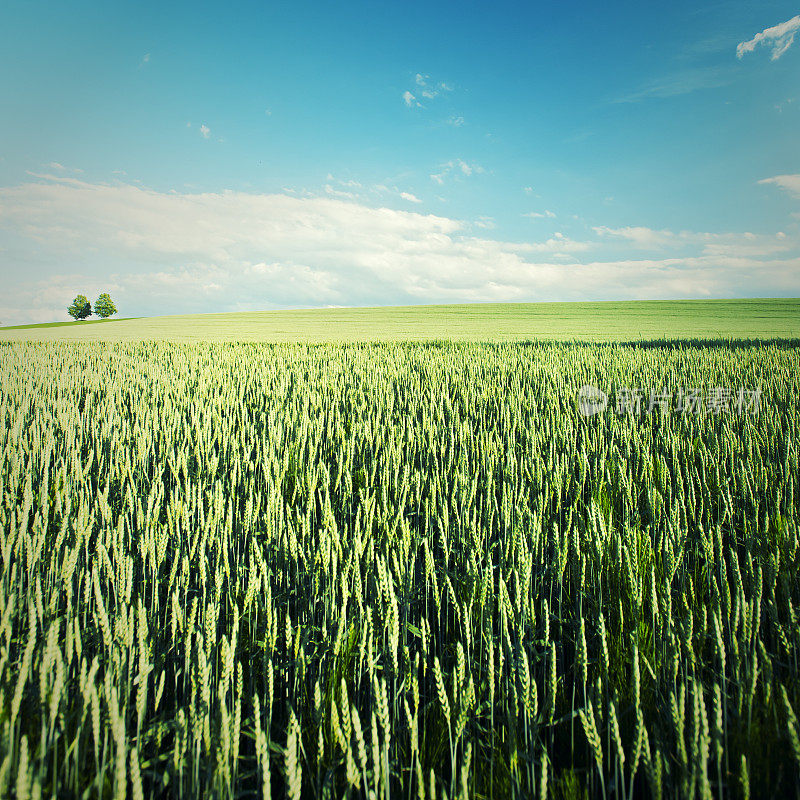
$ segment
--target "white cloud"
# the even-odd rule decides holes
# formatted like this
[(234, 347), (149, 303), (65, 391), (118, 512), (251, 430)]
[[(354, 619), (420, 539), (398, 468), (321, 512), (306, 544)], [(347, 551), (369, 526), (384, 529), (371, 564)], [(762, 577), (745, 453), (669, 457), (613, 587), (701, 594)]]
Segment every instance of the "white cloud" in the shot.
[(617, 98), (612, 102), (619, 103), (635, 103), (651, 98), (671, 98), (691, 93), (700, 90), (718, 88), (725, 85), (729, 80), (729, 76), (725, 70), (715, 67), (697, 67), (687, 69), (651, 80), (640, 89)]
[[(800, 253), (797, 239), (787, 235), (673, 233), (639, 228), (604, 228), (596, 241), (576, 241), (559, 232), (542, 241), (511, 242), (472, 234), (489, 228), (493, 220), (484, 217), (470, 222), (434, 215), (380, 208), (333, 197), (293, 197), (283, 194), (162, 192), (128, 184), (94, 184), (67, 177), (52, 177), (0, 190), (0, 279), (15, 303), (0, 307), (0, 320), (6, 323), (66, 318), (65, 307), (77, 293), (111, 292), (123, 315), (343, 305), (502, 300), (566, 300), (798, 294), (800, 290)], [(666, 257), (619, 256), (619, 246), (637, 247), (653, 235), (671, 247), (674, 238), (686, 252), (672, 251)]]
[[(416, 73), (414, 81), (414, 89), (423, 99), (431, 100), (445, 93), (453, 91), (453, 87), (444, 82), (431, 82), (429, 74)], [(407, 90), (402, 96), (408, 106), (414, 105), (422, 107), (417, 98), (412, 92)]]
[(773, 184), (795, 196), (800, 197), (800, 174), (784, 174), (760, 180), (758, 184)]
[(349, 199), (355, 199), (355, 195), (351, 192), (336, 189), (331, 184), (326, 184), (324, 188), (327, 194), (335, 197), (339, 197)]
[(465, 121), (463, 116), (457, 115), (453, 115), (448, 119), (447, 123), (455, 127), (459, 127), (463, 126)]
[(143, 67), (149, 63), (151, 55), (150, 53), (146, 53), (142, 58), (139, 65), (140, 68)]
[(523, 214), (523, 216), (534, 219), (543, 218), (556, 218), (556, 214), (549, 210), (545, 210), (544, 212), (528, 212)]
[(200, 128), (200, 132), (203, 138), (209, 139), (211, 135), (211, 131), (209, 127), (205, 124), (201, 124)]
[(481, 174), (486, 171), (481, 165), (467, 162), (459, 158), (451, 160), (440, 165), (440, 172), (429, 175), (437, 184), (442, 185), (447, 177), (453, 174), (459, 172), (468, 177), (474, 174)]
[(70, 172), (76, 174), (80, 174), (84, 172), (81, 168), (68, 167), (60, 163), (55, 161), (51, 161), (44, 165), (46, 167), (50, 169), (55, 170), (61, 173)]
[(623, 239), (644, 248), (659, 248), (673, 243), (675, 239), (675, 234), (668, 230), (658, 231), (646, 227), (634, 226), (614, 229), (606, 226), (597, 226), (592, 229), (599, 235)]
[[(378, 184), (366, 185), (352, 178), (344, 180), (336, 178), (333, 174), (328, 173), (324, 187), (325, 192), (330, 196), (365, 202), (370, 197), (374, 199), (376, 195), (384, 195), (393, 196), (402, 200), (419, 204), (423, 201), (412, 193), (400, 190), (396, 185)], [(288, 190), (283, 189), (288, 193), (292, 193)]]
[(84, 185), (83, 181), (77, 178), (69, 177), (61, 175), (45, 174), (36, 173), (31, 171), (27, 171), (27, 174), (35, 178), (58, 183), (78, 185)]
[(751, 40), (740, 42), (737, 46), (736, 53), (739, 60), (747, 53), (753, 52), (758, 45), (763, 44), (772, 47), (771, 60), (776, 60), (782, 56), (793, 43), (795, 35), (800, 29), (800, 14), (790, 19), (773, 27), (767, 28), (754, 36)]
[(703, 256), (740, 257), (763, 257), (789, 252), (798, 248), (798, 242), (788, 237), (782, 232), (770, 235), (747, 232), (739, 233), (725, 233), (659, 230), (638, 226), (615, 228), (597, 226), (592, 229), (602, 238), (607, 237), (624, 241), (636, 248), (646, 250), (656, 250), (679, 249), (699, 251)]

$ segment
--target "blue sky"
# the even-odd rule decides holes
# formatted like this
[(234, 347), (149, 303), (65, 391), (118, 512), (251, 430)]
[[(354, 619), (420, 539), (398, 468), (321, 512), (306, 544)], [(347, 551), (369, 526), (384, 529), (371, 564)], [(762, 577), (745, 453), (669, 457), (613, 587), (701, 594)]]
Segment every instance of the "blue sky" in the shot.
[(6, 3), (0, 35), (0, 276), (7, 290), (0, 306), (2, 323), (61, 319), (74, 294), (110, 291), (124, 315), (401, 303), (800, 295), (800, 5), (766, 2), (640, 4), (290, 3)]

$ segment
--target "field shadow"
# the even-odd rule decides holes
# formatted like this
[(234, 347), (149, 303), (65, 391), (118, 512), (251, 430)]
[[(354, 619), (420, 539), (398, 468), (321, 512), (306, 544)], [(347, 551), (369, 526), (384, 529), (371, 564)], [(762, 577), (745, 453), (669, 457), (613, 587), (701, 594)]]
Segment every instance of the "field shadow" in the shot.
[(566, 346), (612, 348), (622, 347), (647, 350), (651, 349), (674, 350), (703, 349), (727, 350), (772, 347), (780, 349), (800, 349), (800, 338), (750, 338), (698, 337), (688, 338), (631, 339), (598, 340), (574, 338), (535, 338), (501, 341), (485, 340), (432, 339), (428, 340), (391, 342), (368, 342), (356, 343), (363, 346), (399, 344), (427, 349), (431, 349), (459, 347), (468, 349), (477, 345), (494, 349), (503, 349), (509, 347), (529, 347), (542, 348)]
[(685, 338), (677, 339), (628, 340), (615, 342), (616, 345), (642, 349), (725, 349), (723, 350), (775, 347), (779, 349), (795, 349), (800, 348), (800, 338)]

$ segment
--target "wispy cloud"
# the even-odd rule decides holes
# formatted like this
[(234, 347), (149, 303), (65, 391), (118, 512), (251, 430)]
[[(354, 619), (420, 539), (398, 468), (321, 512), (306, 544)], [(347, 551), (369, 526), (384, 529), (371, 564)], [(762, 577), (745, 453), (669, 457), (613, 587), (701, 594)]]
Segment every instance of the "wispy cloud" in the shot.
[(797, 250), (800, 242), (781, 231), (771, 235), (748, 232), (727, 232), (723, 233), (711, 232), (684, 231), (676, 232), (666, 229), (657, 230), (642, 226), (631, 226), (619, 228), (597, 226), (592, 229), (602, 238), (610, 238), (624, 241), (634, 248), (641, 250), (676, 250), (699, 251), (703, 256), (736, 257), (768, 257)]
[(443, 93), (452, 91), (452, 87), (444, 82), (432, 82), (429, 75), (425, 75), (418, 73), (415, 78), (415, 82), (422, 97), (429, 99), (433, 99)]
[(760, 180), (758, 184), (773, 184), (795, 196), (800, 197), (800, 174), (784, 174)]
[[(359, 181), (350, 178), (344, 180), (336, 177), (329, 172), (326, 177), (326, 183), (323, 188), (328, 195), (365, 203), (381, 198), (398, 198), (406, 202), (421, 204), (422, 200), (416, 195), (409, 191), (401, 189), (396, 185), (383, 183), (366, 185)], [(306, 193), (306, 196), (313, 196), (313, 193)]]
[(437, 184), (442, 185), (449, 176), (461, 174), (468, 177), (474, 174), (481, 174), (485, 172), (484, 168), (478, 164), (467, 162), (461, 159), (454, 159), (439, 165), (440, 172), (429, 175)]
[(151, 55), (150, 53), (146, 53), (142, 58), (139, 64), (139, 68), (141, 68), (147, 65), (150, 61)]
[(727, 84), (730, 79), (727, 71), (717, 67), (698, 67), (681, 71), (654, 79), (637, 90), (619, 97), (612, 102), (619, 103), (633, 103), (652, 98), (668, 98), (687, 94), (700, 90), (718, 88)]
[(596, 226), (592, 228), (598, 235), (625, 240), (645, 249), (661, 248), (675, 243), (675, 234), (667, 230), (656, 230), (640, 226), (632, 226), (620, 228), (614, 228), (603, 226)]
[(205, 124), (201, 124), (200, 129), (201, 134), (204, 139), (209, 139), (211, 135), (211, 131), (209, 127)]
[(800, 28), (800, 14), (788, 20), (764, 30), (757, 34), (750, 40), (741, 42), (737, 45), (736, 54), (739, 60), (746, 54), (754, 51), (756, 47), (762, 44), (772, 48), (771, 60), (776, 61), (788, 50), (794, 41), (795, 36)]
[(61, 175), (50, 174), (46, 173), (44, 174), (35, 172), (28, 170), (27, 174), (35, 178), (56, 183), (78, 185), (84, 185), (84, 181), (77, 178)]
[(414, 80), (413, 91), (407, 89), (402, 96), (405, 104), (410, 107), (422, 107), (420, 100), (432, 100), (442, 95), (453, 91), (453, 87), (446, 83), (441, 81), (437, 82), (432, 80), (428, 74), (417, 73)]
[(82, 174), (83, 170), (79, 168), (66, 166), (59, 162), (55, 161), (51, 161), (43, 165), (48, 169), (56, 171), (60, 173), (65, 173)]
[(354, 193), (334, 188), (331, 184), (326, 184), (324, 188), (327, 194), (333, 197), (337, 197), (349, 199), (355, 199), (356, 195)]
[(546, 210), (542, 212), (531, 212), (523, 213), (523, 216), (533, 219), (546, 218), (556, 218), (556, 214), (549, 210)]

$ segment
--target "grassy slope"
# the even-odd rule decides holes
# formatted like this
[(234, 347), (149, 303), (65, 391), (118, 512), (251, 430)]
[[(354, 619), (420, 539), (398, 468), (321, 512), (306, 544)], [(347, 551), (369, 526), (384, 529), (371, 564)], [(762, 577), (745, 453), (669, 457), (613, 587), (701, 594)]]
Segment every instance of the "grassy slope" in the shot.
[(692, 338), (800, 338), (800, 299), (780, 299), (488, 304), (303, 310), (191, 315), (122, 319), (94, 325), (83, 322), (0, 328), (0, 340), (133, 340), (152, 339), (182, 341), (200, 340), (257, 341), (332, 341), (449, 339), (470, 340), (577, 339), (591, 341)]
[[(44, 329), (76, 325), (75, 321), (57, 321), (59, 322), (39, 323), (26, 324), (7, 326), (0, 326), (0, 331), (22, 330), (35, 329)], [(139, 318), (120, 318), (118, 319), (103, 319), (81, 320), (79, 325), (91, 325), (108, 323), (112, 322), (125, 321)]]

